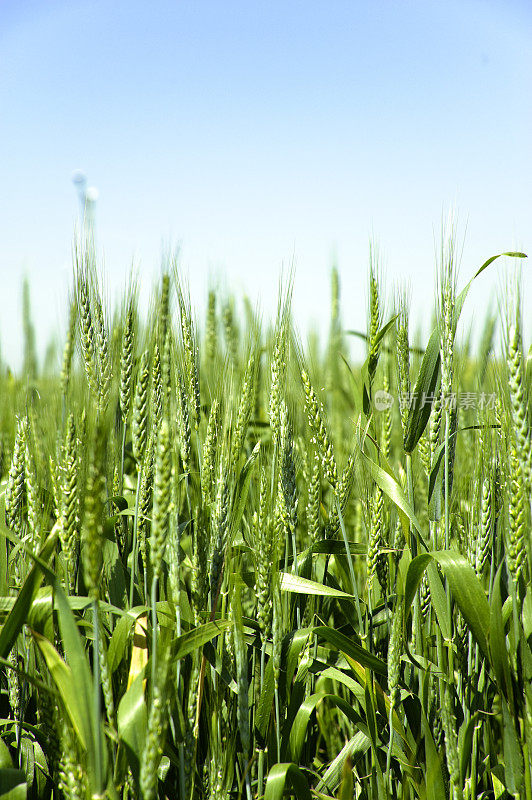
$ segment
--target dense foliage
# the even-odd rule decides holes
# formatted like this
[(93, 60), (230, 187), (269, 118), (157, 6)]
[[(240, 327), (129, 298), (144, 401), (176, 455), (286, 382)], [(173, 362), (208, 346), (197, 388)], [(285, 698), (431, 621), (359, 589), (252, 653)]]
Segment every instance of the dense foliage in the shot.
[[(2, 364), (0, 379), (0, 655), (1, 681), (0, 797), (20, 798), (267, 798), (419, 798), (423, 800), (532, 797), (531, 362), (524, 360), (518, 289), (507, 292), (500, 321), (504, 346), (496, 356), (497, 320), (489, 315), (477, 350), (455, 338), (468, 288), (457, 292), (452, 241), (441, 248), (433, 333), (426, 344), (410, 341), (407, 296), (385, 297), (377, 264), (370, 263), (367, 330), (355, 334), (341, 325), (338, 273), (333, 270), (330, 335), (323, 349), (315, 339), (303, 348), (290, 323), (290, 287), (281, 292), (276, 324), (266, 329), (250, 304), (210, 292), (205, 321), (199, 327), (175, 264), (163, 272), (145, 324), (139, 318), (134, 281), (112, 315), (105, 306), (90, 245), (76, 252), (70, 317), (60, 369), (53, 369), (53, 352), (39, 372), (27, 286), (24, 295), (24, 363), (19, 375)], [(362, 336), (368, 349), (364, 366), (350, 364), (348, 336)]]

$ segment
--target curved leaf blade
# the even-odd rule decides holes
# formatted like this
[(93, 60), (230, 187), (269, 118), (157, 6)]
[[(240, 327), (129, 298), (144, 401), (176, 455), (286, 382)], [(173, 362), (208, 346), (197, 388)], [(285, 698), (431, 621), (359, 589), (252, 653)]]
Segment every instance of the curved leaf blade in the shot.
[(346, 599), (350, 599), (354, 596), (328, 586), (294, 574), (282, 572), (280, 574), (281, 578), (280, 585), (281, 590), (288, 592), (307, 595), (338, 597)]
[(199, 649), (206, 643), (222, 633), (231, 626), (231, 621), (227, 619), (210, 622), (193, 629), (177, 638), (176, 642), (177, 644), (175, 656), (177, 659), (181, 659), (193, 652)]
[(387, 676), (387, 666), (383, 661), (354, 642), (341, 633), (327, 626), (319, 626), (313, 629), (314, 634), (325, 640), (335, 648), (351, 658), (358, 663), (367, 668), (383, 676)]
[(293, 763), (284, 762), (276, 764), (271, 768), (267, 779), (264, 800), (282, 800), (287, 783), (291, 784), (297, 800), (311, 800), (311, 795), (307, 780), (299, 768)]
[(449, 550), (421, 554), (412, 560), (409, 566), (405, 583), (405, 618), (408, 616), (416, 591), (424, 571), (432, 559), (439, 563), (444, 572), (449, 583), (449, 587), (460, 610), (483, 654), (489, 661), (488, 640), (490, 621), (490, 608), (484, 591), (473, 569), (465, 558), (456, 551)]
[(308, 723), (312, 714), (320, 702), (326, 701), (341, 711), (353, 725), (360, 728), (363, 721), (361, 717), (346, 700), (335, 694), (323, 692), (319, 692), (307, 697), (300, 706), (294, 719), (290, 733), (289, 744), (291, 757), (294, 762), (298, 762), (300, 758), (307, 732)]
[(410, 407), (405, 430), (403, 445), (406, 453), (412, 453), (424, 431), (431, 413), (431, 403), (427, 402), (427, 398), (434, 395), (438, 383), (440, 368), (440, 345), (439, 330), (435, 327), (430, 338), (425, 351), (413, 394), (413, 401)]

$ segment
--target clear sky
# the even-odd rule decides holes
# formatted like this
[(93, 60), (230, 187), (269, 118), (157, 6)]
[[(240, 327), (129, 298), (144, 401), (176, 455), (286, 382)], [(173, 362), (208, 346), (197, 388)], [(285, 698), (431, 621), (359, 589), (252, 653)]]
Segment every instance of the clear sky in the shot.
[[(125, 284), (130, 263), (135, 260), (145, 296), (149, 293), (165, 247), (179, 245), (194, 302), (203, 310), (206, 288), (211, 277), (222, 274), (225, 286), (245, 291), (269, 314), (274, 308), (280, 270), (295, 267), (294, 310), (301, 328), (327, 319), (330, 265), (336, 259), (342, 282), (342, 312), (346, 328), (364, 327), (369, 240), (377, 241), (388, 287), (409, 281), (415, 316), (430, 316), (435, 257), (442, 217), (454, 206), (465, 241), (461, 269), (462, 283), (491, 254), (516, 247), (532, 252), (532, 4), (526, 0), (406, 0), (368, 1), (218, 0), (130, 2), (0, 0), (0, 267), (2, 294), (0, 337), (4, 359), (19, 360), (21, 275), (29, 274), (39, 342), (55, 331), (63, 335), (77, 199), (70, 175), (81, 168), (99, 192), (95, 223), (110, 297)], [(469, 299), (469, 314), (484, 313), (494, 292), (504, 284), (505, 269), (494, 266)], [(531, 264), (524, 267), (525, 311), (532, 300)]]

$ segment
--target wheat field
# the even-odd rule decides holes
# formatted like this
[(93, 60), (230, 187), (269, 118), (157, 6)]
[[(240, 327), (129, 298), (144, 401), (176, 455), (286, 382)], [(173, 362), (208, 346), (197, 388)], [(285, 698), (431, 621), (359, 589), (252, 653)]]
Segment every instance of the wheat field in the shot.
[[(532, 799), (532, 636), (531, 435), (532, 359), (526, 358), (518, 282), (500, 300), (501, 314), (487, 317), (477, 346), (459, 336), (461, 308), (498, 255), (477, 266), (465, 287), (458, 284), (452, 236), (440, 249), (431, 335), (425, 341), (410, 330), (408, 294), (388, 292), (375, 259), (369, 264), (367, 320), (343, 322), (338, 272), (331, 271), (330, 335), (303, 346), (291, 320), (291, 282), (280, 290), (277, 317), (265, 324), (248, 300), (210, 291), (205, 310), (193, 308), (177, 265), (169, 260), (143, 319), (134, 278), (115, 308), (107, 307), (91, 242), (77, 246), (62, 357), (38, 364), (27, 284), (23, 312), (24, 360), (18, 372), (0, 363), (0, 705), (0, 798), (237, 800), (243, 799), (433, 800)], [(356, 365), (349, 356), (351, 336), (364, 340), (366, 361)], [(522, 263), (523, 253), (506, 253), (511, 268)]]

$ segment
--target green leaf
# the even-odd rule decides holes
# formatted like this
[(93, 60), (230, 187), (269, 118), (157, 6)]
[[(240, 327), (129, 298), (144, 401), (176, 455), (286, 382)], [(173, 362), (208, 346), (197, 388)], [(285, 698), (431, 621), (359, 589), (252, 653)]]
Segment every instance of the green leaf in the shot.
[[(351, 385), (352, 393), (352, 399), (356, 404), (356, 399), (358, 395), (359, 390), (359, 386), (352, 369), (349, 363), (343, 354), (339, 353), (342, 362), (346, 368), (348, 377)], [(351, 333), (349, 330), (347, 333)]]
[(0, 800), (26, 800), (27, 794), (27, 786), (25, 774), (22, 770), (6, 768), (7, 769), (0, 769)]
[(436, 748), (430, 727), (423, 710), (421, 710), (425, 744), (425, 751), (426, 765), (425, 778), (426, 794), (427, 800), (446, 800), (446, 796), (441, 767), (441, 761)]
[(374, 701), (374, 696), (372, 690), (371, 680), (368, 674), (366, 675), (365, 692), (365, 707), (368, 732), (375, 761), (378, 761), (379, 741), (377, 730), (377, 724), (376, 711)]
[(44, 793), (46, 788), (49, 769), (46, 757), (40, 743), (36, 740), (32, 740), (34, 767), (34, 780), (35, 792), (38, 798), (44, 797)]
[(307, 780), (299, 768), (294, 763), (278, 763), (273, 766), (268, 775), (265, 791), (264, 800), (282, 800), (286, 785), (291, 784), (297, 800), (311, 800), (311, 795)]
[(260, 746), (265, 745), (267, 731), (272, 710), (272, 706), (274, 699), (275, 688), (273, 668), (273, 659), (269, 658), (264, 671), (264, 678), (255, 717), (255, 726)]
[[(346, 555), (345, 542), (333, 539), (320, 539), (308, 548), (300, 552), (298, 556), (299, 561), (303, 562), (307, 556), (314, 554), (341, 555)], [(351, 555), (366, 556), (367, 550), (366, 544), (349, 540), (348, 543)], [(293, 562), (290, 558), (288, 563)]]
[(93, 681), (88, 659), (74, 617), (63, 589), (57, 580), (55, 586), (54, 604), (58, 614), (59, 628), (67, 662), (72, 671), (74, 689), (83, 711), (87, 749), (89, 758), (89, 763), (94, 769), (97, 761), (97, 726), (101, 726), (101, 720), (96, 720), (93, 699)]
[(509, 252), (504, 252), (491, 257), (486, 261), (482, 265), (473, 276), (457, 298), (456, 297), (455, 310), (455, 320), (457, 322), (462, 310), (463, 305), (467, 296), (472, 283), (490, 264), (501, 257), (521, 258), (527, 258), (526, 253), (511, 251)]
[(135, 623), (135, 617), (128, 614), (119, 619), (115, 627), (110, 640), (108, 650), (108, 662), (109, 670), (111, 674), (117, 669), (123, 658), (130, 641), (132, 629)]
[(340, 632), (326, 626), (318, 626), (313, 629), (314, 634), (320, 638), (324, 639), (336, 649), (342, 652), (363, 666), (379, 674), (387, 676), (387, 666), (383, 661), (366, 650), (359, 645), (353, 642)]
[(38, 589), (37, 595), (29, 611), (27, 622), (28, 626), (44, 634), (48, 638), (53, 639), (53, 595), (51, 586), (45, 586)]
[(393, 325), (397, 319), (399, 315), (396, 314), (379, 330), (376, 336), (375, 341), (375, 345), (380, 345), (386, 335)]
[(236, 695), (238, 694), (238, 688), (236, 680), (228, 668), (227, 660), (222, 657), (212, 642), (206, 642), (203, 648), (203, 654), (207, 660), (211, 665), (225, 685)]
[(178, 660), (199, 649), (206, 643), (222, 633), (231, 626), (231, 621), (226, 619), (210, 622), (196, 628), (184, 634), (176, 639), (176, 647), (175, 658)]
[(112, 604), (121, 607), (127, 607), (126, 599), (128, 595), (127, 590), (126, 576), (117, 544), (113, 541), (105, 541), (103, 545), (103, 570), (107, 585), (109, 588), (109, 598)]
[[(490, 609), (483, 589), (473, 569), (464, 557), (457, 552), (450, 550), (421, 554), (413, 559), (409, 566), (405, 586), (405, 619), (408, 617), (415, 593), (425, 569), (432, 559), (438, 562), (443, 570), (449, 583), (449, 587), (460, 610), (473, 635), (484, 655), (489, 659), (487, 640), (489, 628)], [(442, 616), (442, 620), (447, 617)]]
[(480, 726), (480, 722), (482, 718), (477, 711), (468, 721), (464, 721), (461, 726), (458, 737), (458, 747), (460, 755), (460, 772), (462, 784), (465, 784), (469, 765), (472, 755), (472, 747), (473, 735), (476, 728)]
[(438, 383), (440, 366), (440, 342), (439, 331), (436, 327), (432, 333), (425, 351), (413, 394), (413, 401), (410, 406), (405, 430), (403, 443), (405, 452), (410, 453), (414, 450), (426, 427), (431, 411), (432, 404), (426, 399), (433, 396)]
[[(424, 431), (430, 416), (431, 404), (425, 400), (434, 394), (438, 383), (440, 368), (440, 335), (439, 328), (435, 327), (428, 342), (417, 379), (413, 395), (413, 402), (410, 408), (404, 435), (404, 449), (408, 454), (413, 451)], [(491, 257), (480, 267), (457, 298), (455, 305), (454, 321), (456, 326), (464, 303), (472, 283), (491, 263), (502, 256), (521, 258), (526, 258), (525, 253), (515, 252), (506, 252)]]
[(450, 588), (456, 602), (466, 622), (485, 657), (489, 658), (487, 640), (489, 629), (490, 611), (488, 602), (484, 591), (473, 569), (464, 556), (455, 551), (450, 550), (446, 551), (439, 551), (432, 554), (442, 568), (449, 583)]
[(331, 792), (336, 790), (340, 784), (341, 778), (345, 763), (348, 758), (355, 760), (366, 753), (370, 746), (370, 741), (367, 735), (359, 730), (346, 744), (330, 765), (316, 787), (317, 791), (321, 791), (326, 788)]
[(423, 531), (414, 511), (407, 498), (402, 488), (394, 476), (379, 466), (361, 450), (362, 454), (374, 480), (397, 507), (400, 513), (405, 533), (408, 532), (410, 522), (418, 534), (418, 539), (425, 549), (429, 550), (424, 539)]
[(371, 410), (370, 404), (371, 390), (371, 385), (374, 378), (380, 355), (380, 349), (378, 349), (384, 338), (393, 325), (398, 315), (395, 315), (379, 330), (375, 338), (374, 346), (377, 351), (377, 357), (371, 365), (369, 354), (361, 369), (363, 384), (362, 406), (365, 416), (369, 417)]
[(52, 679), (56, 686), (67, 714), (71, 721), (74, 730), (83, 750), (87, 750), (87, 742), (91, 734), (88, 720), (87, 720), (76, 689), (71, 668), (65, 663), (50, 641), (34, 631), (33, 636), (45, 660)]
[(501, 697), (501, 701), (503, 716), (503, 740), (504, 762), (504, 773), (506, 786), (510, 794), (516, 795), (520, 792), (524, 778), (523, 754), (522, 754), (517, 733), (513, 722), (505, 699)]
[(342, 774), (342, 781), (338, 795), (338, 800), (354, 800), (354, 783), (351, 759), (348, 757), (345, 761)]
[(280, 586), (281, 590), (289, 592), (307, 595), (313, 595), (335, 597), (340, 597), (348, 599), (354, 596), (330, 587), (299, 576), (295, 574), (280, 572), (281, 579)]
[(300, 654), (312, 635), (312, 628), (300, 628), (290, 636), (286, 654), (285, 663), (286, 684), (291, 687), (293, 678), (300, 661)]
[(500, 800), (505, 797), (506, 793), (506, 788), (504, 784), (503, 764), (497, 764), (491, 771), (490, 773), (493, 786), (495, 800)]
[(260, 449), (260, 440), (255, 446), (251, 454), (244, 465), (239, 476), (237, 486), (235, 493), (235, 497), (231, 519), (231, 529), (234, 534), (238, 528), (244, 511), (254, 467), (258, 460)]
[[(429, 478), (428, 502), (429, 508), (429, 519), (434, 520), (440, 519), (435, 512), (441, 491), (441, 483), (438, 479), (442, 472), (442, 463), (445, 451), (445, 442), (442, 442), (435, 451), (433, 458), (433, 464)], [(471, 430), (479, 430), (484, 426), (470, 425), (454, 431), (449, 434), (448, 441), (452, 442), (454, 437), (459, 433)]]
[(498, 569), (495, 577), (491, 596), (490, 615), (489, 645), (492, 665), (499, 688), (503, 695), (508, 699), (512, 687), (510, 673), (510, 664), (507, 649), (502, 612), (501, 579), (503, 564), (501, 564)]
[(323, 662), (315, 659), (315, 663), (320, 665), (319, 675), (323, 678), (329, 678), (342, 684), (348, 688), (355, 696), (358, 702), (364, 707), (365, 697), (364, 689), (361, 684), (338, 668), (328, 666)]
[(9, 750), (3, 739), (0, 738), (0, 770), (8, 769), (12, 768), (13, 764)]
[(447, 641), (451, 640), (451, 621), (449, 617), (446, 594), (439, 574), (435, 563), (429, 563), (427, 566), (427, 573), (429, 584), (431, 600), (442, 634)]
[(35, 773), (35, 763), (33, 741), (29, 736), (22, 736), (20, 740), (20, 749), (23, 767), (27, 785), (27, 788), (31, 790), (33, 784)]
[(428, 565), (431, 561), (432, 557), (430, 553), (422, 553), (412, 560), (409, 564), (404, 584), (405, 604), (405, 621), (407, 620), (418, 587), (422, 579), (423, 574)]
[(294, 762), (299, 762), (302, 750), (307, 733), (307, 729), (310, 718), (319, 703), (326, 700), (330, 705), (339, 709), (355, 727), (364, 727), (362, 718), (346, 700), (335, 694), (331, 694), (324, 692), (318, 692), (306, 698), (299, 708), (292, 725), (289, 738), (290, 756)]
[[(445, 442), (442, 442), (435, 451), (432, 460), (432, 466), (429, 478), (428, 499), (428, 504), (431, 509), (434, 502), (433, 494), (437, 484), (438, 477), (440, 474), (441, 466), (445, 450)], [(450, 434), (448, 441), (450, 441), (452, 436), (457, 434)], [(435, 519), (433, 514), (430, 519)]]
[(141, 759), (144, 750), (148, 717), (143, 688), (144, 671), (141, 671), (131, 685), (120, 701), (117, 714), (117, 722), (119, 737), (125, 748), (128, 762), (136, 782), (138, 783)]
[(91, 784), (96, 792), (101, 791), (99, 784), (105, 777), (107, 770), (107, 748), (100, 745), (105, 739), (101, 717), (97, 719), (94, 698), (94, 683), (87, 655), (66, 595), (58, 579), (54, 577), (54, 602), (57, 612), (62, 641), (67, 662), (72, 671), (73, 686), (83, 712), (89, 769), (88, 773)]
[(532, 586), (528, 585), (523, 603), (522, 612), (523, 634), (528, 641), (532, 634)]
[[(0, 657), (6, 658), (23, 626), (26, 622), (32, 605), (36, 597), (42, 581), (42, 567), (36, 562), (29, 572), (0, 633)], [(58, 536), (58, 526), (56, 525), (46, 540), (39, 554), (40, 559), (48, 560), (54, 551)]]

